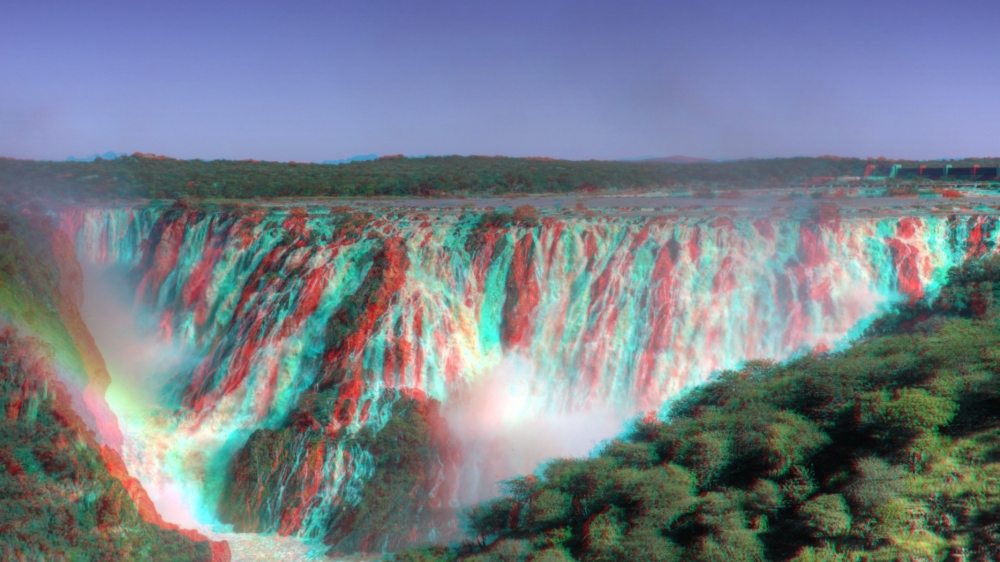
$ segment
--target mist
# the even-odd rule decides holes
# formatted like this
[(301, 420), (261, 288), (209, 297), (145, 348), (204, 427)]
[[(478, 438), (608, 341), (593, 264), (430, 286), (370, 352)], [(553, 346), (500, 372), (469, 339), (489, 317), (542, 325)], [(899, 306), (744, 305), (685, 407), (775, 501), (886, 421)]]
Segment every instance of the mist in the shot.
[(128, 270), (123, 266), (107, 266), (83, 260), (84, 296), (81, 313), (102, 354), (112, 381), (106, 395), (107, 402), (118, 418), (126, 439), (121, 452), (131, 474), (139, 478), (161, 516), (168, 522), (190, 527), (198, 523), (192, 509), (198, 504), (196, 491), (186, 479), (176, 479), (166, 467), (158, 466), (155, 460), (160, 451), (156, 450), (155, 443), (145, 441), (150, 428), (162, 425), (172, 404), (171, 389), (178, 377), (191, 370), (198, 361), (195, 355), (171, 342), (151, 313), (134, 301), (134, 288), (127, 278)]
[(577, 409), (566, 410), (553, 407), (547, 400), (550, 389), (545, 389), (547, 382), (537, 378), (535, 364), (529, 359), (519, 355), (508, 355), (496, 366), (476, 379), (468, 388), (454, 393), (444, 408), (444, 413), (453, 433), (462, 445), (463, 461), (460, 473), (459, 502), (467, 506), (499, 495), (499, 484), (504, 480), (520, 475), (529, 475), (547, 460), (557, 458), (586, 456), (603, 442), (621, 433), (627, 422), (639, 412), (608, 403), (596, 402)]
[(147, 408), (171, 406), (170, 387), (176, 376), (194, 367), (198, 359), (191, 350), (186, 350), (173, 343), (164, 327), (160, 326), (153, 313), (135, 302), (135, 288), (127, 279), (127, 269), (84, 262), (84, 300), (80, 310), (101, 351), (113, 380), (110, 392), (120, 398), (126, 397), (133, 405)]

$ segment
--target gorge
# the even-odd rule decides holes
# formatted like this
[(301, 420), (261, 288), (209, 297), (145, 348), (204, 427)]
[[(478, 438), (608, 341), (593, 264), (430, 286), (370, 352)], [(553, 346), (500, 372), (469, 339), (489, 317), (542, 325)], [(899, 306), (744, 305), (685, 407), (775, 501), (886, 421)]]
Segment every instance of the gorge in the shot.
[(459, 509), (497, 495), (497, 481), (531, 472), (547, 458), (584, 455), (644, 412), (659, 412), (683, 391), (749, 359), (779, 359), (843, 347), (888, 305), (935, 294), (952, 266), (996, 248), (995, 216), (970, 206), (856, 211), (820, 200), (787, 204), (715, 202), (706, 207), (671, 199), (669, 210), (566, 210), (557, 206), (495, 210), (504, 200), (432, 208), (302, 200), (286, 203), (53, 205), (22, 210), (32, 220), (50, 223), (52, 247), (82, 265), (71, 291), (83, 291), (81, 315), (108, 365), (107, 411), (84, 395), (100, 443), (116, 451), (166, 521), (230, 542), (239, 560), (239, 533), (298, 538), (314, 554), (386, 551), (459, 537)]

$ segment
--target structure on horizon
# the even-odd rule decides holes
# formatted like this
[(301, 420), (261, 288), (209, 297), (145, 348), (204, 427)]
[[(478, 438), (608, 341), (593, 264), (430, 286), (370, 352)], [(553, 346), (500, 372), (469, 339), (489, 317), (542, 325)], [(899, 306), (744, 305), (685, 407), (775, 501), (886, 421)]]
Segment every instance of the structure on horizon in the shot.
[(898, 177), (936, 179), (951, 178), (969, 181), (984, 181), (997, 179), (1000, 174), (1000, 167), (975, 165), (970, 167), (955, 167), (948, 165), (941, 167), (929, 167), (925, 165), (914, 167), (904, 167), (899, 164), (894, 164), (889, 167), (881, 167), (871, 164), (866, 167), (863, 179), (872, 180), (884, 180)]

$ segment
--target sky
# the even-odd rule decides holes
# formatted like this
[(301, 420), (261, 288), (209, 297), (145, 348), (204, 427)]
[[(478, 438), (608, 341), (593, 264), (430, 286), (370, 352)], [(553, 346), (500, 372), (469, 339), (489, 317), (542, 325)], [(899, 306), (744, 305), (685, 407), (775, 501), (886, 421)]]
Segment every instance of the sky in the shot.
[(824, 155), (903, 158), (1000, 157), (1000, 1), (850, 0), (472, 1), (297, 1), (186, 2), (5, 0), (0, 21), (0, 156), (56, 160), (106, 152), (148, 152), (182, 158), (324, 161), (364, 154), (470, 154), (610, 159), (681, 155), (718, 159)]

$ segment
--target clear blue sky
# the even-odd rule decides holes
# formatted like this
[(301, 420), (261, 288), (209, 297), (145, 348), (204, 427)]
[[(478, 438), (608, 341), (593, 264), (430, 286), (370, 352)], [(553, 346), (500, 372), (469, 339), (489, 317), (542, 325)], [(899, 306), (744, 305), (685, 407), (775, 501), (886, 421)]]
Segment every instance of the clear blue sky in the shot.
[(318, 161), (362, 154), (495, 154), (607, 159), (679, 154), (715, 158), (763, 157), (825, 154), (919, 158), (1000, 155), (1000, 1), (713, 0), (609, 1), (400, 1), (70, 2), (7, 0), (0, 16), (0, 155), (56, 160), (106, 151), (159, 153), (177, 157)]

